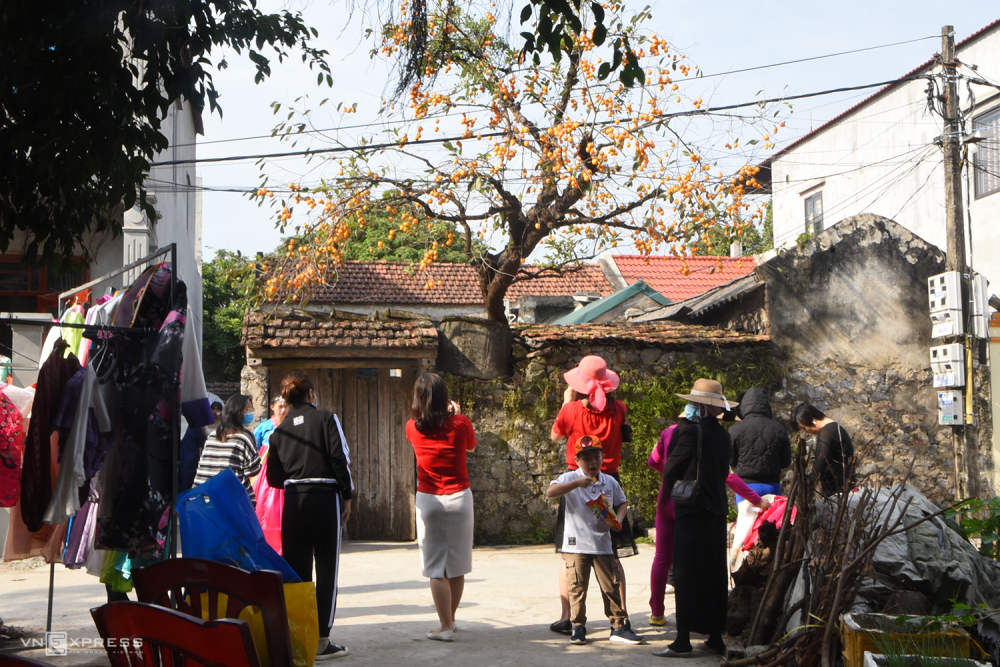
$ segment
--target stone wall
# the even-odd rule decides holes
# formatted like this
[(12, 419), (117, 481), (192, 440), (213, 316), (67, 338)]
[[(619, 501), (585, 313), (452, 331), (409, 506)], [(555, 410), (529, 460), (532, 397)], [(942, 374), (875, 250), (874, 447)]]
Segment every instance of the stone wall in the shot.
[[(618, 340), (595, 340), (563, 339), (542, 341), (521, 335), (515, 344), (514, 380), (485, 382), (448, 377), (451, 390), (475, 424), (479, 446), (468, 457), (470, 481), (475, 501), (477, 543), (511, 543), (539, 541), (554, 530), (558, 503), (544, 498), (549, 483), (566, 470), (566, 444), (551, 442), (550, 433), (566, 387), (561, 375), (588, 354), (601, 355), (626, 383), (661, 375), (680, 364), (703, 364), (711, 358), (722, 367), (754, 362), (771, 351), (768, 342), (760, 337), (733, 338), (721, 344), (717, 338), (695, 342), (689, 337), (684, 342), (628, 340), (629, 330), (623, 327)], [(672, 416), (665, 407), (662, 424), (666, 424)], [(581, 326), (570, 329), (581, 336)], [(703, 327), (680, 327), (687, 330), (697, 330)]]
[(775, 397), (778, 410), (785, 418), (798, 401), (810, 402), (845, 425), (859, 447), (871, 446), (861, 463), (860, 473), (899, 477), (913, 464), (913, 485), (937, 504), (948, 504), (958, 498), (993, 495), (988, 476), (993, 467), (989, 367), (977, 364), (976, 407), (980, 448), (955, 447), (952, 427), (937, 424), (937, 399), (930, 368), (929, 349), (946, 341), (931, 338), (926, 279), (945, 270), (944, 253), (892, 221), (869, 214), (844, 220), (803, 245), (762, 264), (758, 270), (766, 284), (770, 335), (789, 370), (781, 390)]

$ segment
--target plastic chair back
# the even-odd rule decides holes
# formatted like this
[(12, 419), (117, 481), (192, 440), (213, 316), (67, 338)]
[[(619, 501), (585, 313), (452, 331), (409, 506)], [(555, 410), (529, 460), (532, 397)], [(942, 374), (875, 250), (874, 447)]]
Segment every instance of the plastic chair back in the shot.
[[(261, 611), (271, 667), (293, 667), (292, 651), (282, 578), (280, 573), (268, 570), (251, 572), (215, 561), (195, 558), (176, 558), (162, 561), (131, 572), (139, 601), (170, 608), (200, 619), (237, 618), (245, 607), (254, 606)], [(219, 594), (226, 595), (225, 609), (219, 610)]]
[(261, 667), (248, 623), (240, 620), (226, 619), (206, 621), (160, 606), (137, 602), (115, 602), (90, 610), (96, 626), (104, 642), (111, 667), (179, 667), (193, 665), (208, 667)]

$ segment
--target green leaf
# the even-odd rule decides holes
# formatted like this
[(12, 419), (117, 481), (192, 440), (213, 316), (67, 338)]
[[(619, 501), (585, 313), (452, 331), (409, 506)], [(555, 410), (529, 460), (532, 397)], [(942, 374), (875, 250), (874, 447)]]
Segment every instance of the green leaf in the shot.
[(524, 6), (521, 12), (520, 17), (520, 23), (522, 24), (531, 18), (532, 12), (532, 6), (529, 4)]
[(595, 27), (592, 39), (593, 43), (597, 46), (603, 45), (606, 40), (607, 34), (607, 30), (605, 26), (600, 24)]
[(609, 75), (611, 71), (611, 64), (607, 62), (603, 62), (600, 66), (598, 70), (598, 79), (602, 81), (606, 79)]
[(595, 22), (598, 26), (603, 26), (605, 15), (605, 11), (599, 2), (592, 2), (591, 7), (593, 14)]

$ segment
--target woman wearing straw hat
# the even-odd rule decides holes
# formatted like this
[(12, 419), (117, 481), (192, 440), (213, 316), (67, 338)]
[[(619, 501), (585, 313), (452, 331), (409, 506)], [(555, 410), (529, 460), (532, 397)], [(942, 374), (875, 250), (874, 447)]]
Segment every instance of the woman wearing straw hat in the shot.
[(699, 378), (688, 395), (677, 395), (693, 405), (679, 422), (664, 467), (663, 498), (669, 499), (675, 483), (681, 480), (698, 480), (698, 489), (689, 505), (675, 498), (674, 570), (676, 613), (678, 633), (675, 641), (653, 655), (664, 657), (689, 657), (693, 651), (690, 639), (690, 632), (708, 635), (708, 640), (699, 647), (709, 652), (721, 654), (725, 647), (721, 636), (726, 625), (728, 588), (727, 547), (727, 522), (728, 502), (726, 491), (731, 443), (730, 435), (719, 423), (718, 416), (737, 405), (728, 401), (719, 382)]
[[(602, 443), (604, 458), (601, 471), (620, 483), (618, 471), (621, 459), (622, 441), (622, 428), (626, 421), (627, 408), (624, 403), (614, 398), (613, 393), (619, 385), (619, 377), (601, 357), (591, 355), (583, 358), (577, 367), (564, 374), (568, 387), (564, 395), (564, 404), (553, 426), (551, 437), (556, 442), (567, 440), (566, 462), (570, 470), (576, 470), (575, 445), (581, 436), (596, 436)], [(565, 563), (561, 563), (559, 576), (562, 617), (550, 626), (551, 631), (569, 635), (572, 631)], [(638, 551), (633, 538), (630, 522), (627, 517), (620, 530), (611, 532), (613, 547), (618, 558), (636, 555)], [(557, 552), (561, 551), (565, 513), (564, 501), (561, 497), (555, 537)], [(624, 572), (619, 562), (621, 607), (627, 610), (625, 593), (626, 589)]]

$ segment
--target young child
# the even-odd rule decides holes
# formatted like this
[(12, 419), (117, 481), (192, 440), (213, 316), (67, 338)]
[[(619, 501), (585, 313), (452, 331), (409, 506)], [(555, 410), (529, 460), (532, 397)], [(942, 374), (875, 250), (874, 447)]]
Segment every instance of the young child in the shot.
[(596, 436), (584, 435), (575, 443), (577, 470), (567, 472), (552, 482), (546, 491), (546, 496), (550, 498), (565, 496), (565, 528), (562, 549), (566, 563), (572, 626), (571, 643), (586, 644), (586, 599), (591, 569), (595, 570), (607, 614), (612, 627), (610, 641), (641, 645), (645, 640), (632, 631), (628, 624), (628, 616), (622, 607), (619, 589), (620, 574), (612, 545), (609, 523), (598, 518), (587, 503), (597, 500), (603, 495), (609, 506), (613, 508), (619, 525), (624, 520), (627, 510), (627, 501), (621, 486), (611, 477), (601, 472), (603, 452), (600, 440)]

